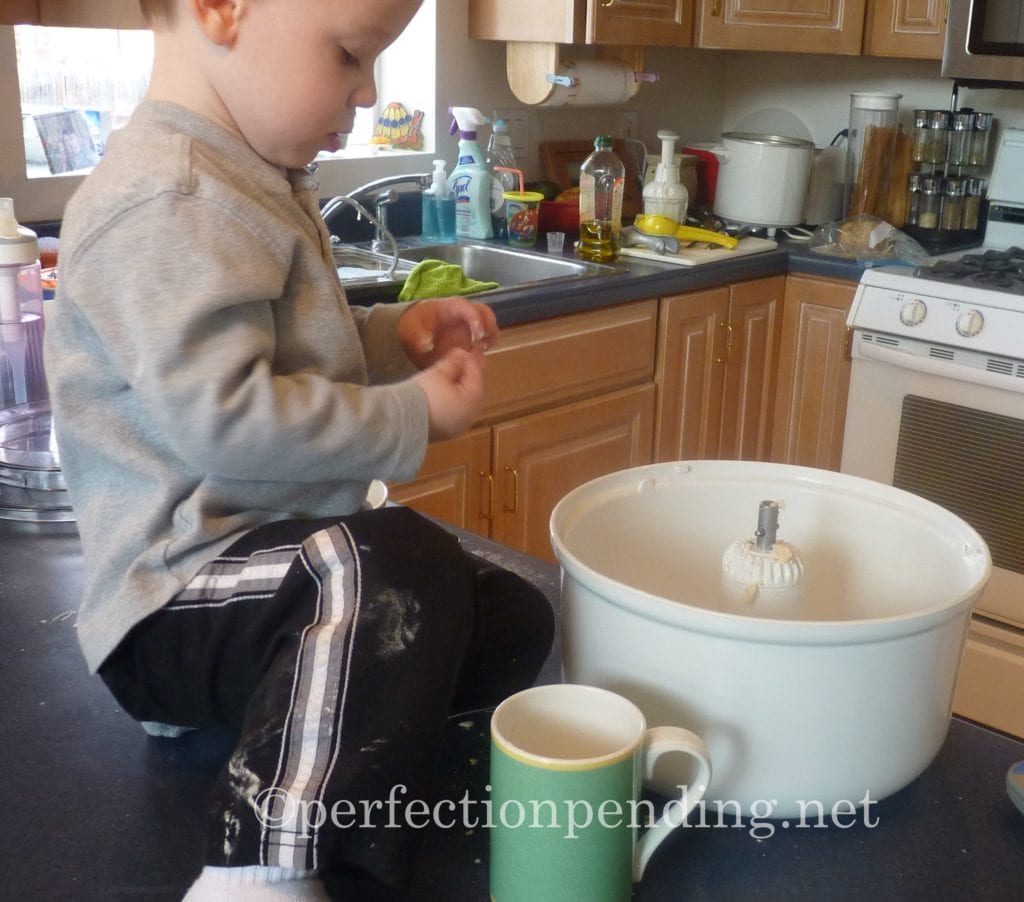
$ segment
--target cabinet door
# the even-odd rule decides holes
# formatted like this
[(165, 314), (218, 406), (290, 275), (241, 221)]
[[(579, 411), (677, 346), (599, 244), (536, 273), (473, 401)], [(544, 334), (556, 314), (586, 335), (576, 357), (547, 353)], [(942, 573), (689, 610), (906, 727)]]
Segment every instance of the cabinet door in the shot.
[(655, 440), (656, 460), (661, 461), (718, 458), (725, 374), (725, 361), (730, 293), (727, 287), (710, 290), (663, 298), (660, 309), (655, 381), (658, 387)]
[(0, 24), (17, 24), (22, 23), (49, 26), (100, 27), (110, 28), (141, 29), (146, 27), (137, 0), (78, 0), (74, 3), (69, 3), (64, 0), (15, 0), (4, 4), (0, 12)]
[(842, 281), (790, 275), (787, 279), (779, 360), (779, 378), (771, 459), (776, 461), (839, 471), (847, 398), (850, 376), (849, 340), (846, 319), (857, 287)]
[(697, 13), (696, 46), (706, 48), (741, 49), (820, 53), (859, 54), (861, 50), (866, 0), (700, 0)]
[(571, 490), (599, 476), (651, 462), (655, 388), (649, 383), (521, 418), (494, 427), (494, 475), (497, 489), (492, 539), (545, 560), (555, 561), (549, 539), (549, 518), (558, 501)]
[(689, 47), (692, 43), (693, 11), (690, 0), (603, 0), (589, 0), (587, 12), (587, 43), (633, 44)]
[(586, 20), (584, 4), (570, 0), (521, 0), (511, 3), (506, 0), (469, 0), (468, 13), (468, 36), (473, 39), (530, 42), (581, 43), (584, 39)]
[(490, 428), (478, 428), (454, 439), (430, 445), (419, 473), (413, 481), (389, 484), (389, 499), (450, 524), (485, 535), (489, 535), (493, 490), (490, 460)]
[(864, 40), (864, 54), (876, 56), (927, 59), (938, 59), (942, 57), (949, 0), (873, 0), (868, 4)]
[(777, 366), (785, 283), (785, 277), (779, 276), (731, 285), (725, 365), (725, 382), (722, 408), (723, 412), (718, 457), (731, 460), (768, 460), (770, 456)]

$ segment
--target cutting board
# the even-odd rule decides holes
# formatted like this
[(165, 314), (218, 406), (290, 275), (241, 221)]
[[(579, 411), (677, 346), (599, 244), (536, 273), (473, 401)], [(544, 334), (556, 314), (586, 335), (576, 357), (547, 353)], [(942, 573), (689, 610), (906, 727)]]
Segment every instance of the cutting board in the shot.
[(643, 247), (621, 247), (621, 255), (665, 263), (687, 266), (726, 261), (741, 256), (760, 253), (776, 249), (778, 245), (775, 240), (748, 236), (740, 239), (739, 244), (732, 250), (718, 246), (711, 248), (704, 247), (682, 248), (675, 254), (667, 253), (663, 255)]

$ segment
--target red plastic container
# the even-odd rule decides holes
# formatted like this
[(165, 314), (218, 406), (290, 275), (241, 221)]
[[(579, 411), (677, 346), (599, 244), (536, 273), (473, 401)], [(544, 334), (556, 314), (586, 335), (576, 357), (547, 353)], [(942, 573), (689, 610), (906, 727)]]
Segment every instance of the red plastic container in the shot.
[(579, 201), (556, 202), (552, 201), (541, 201), (540, 206), (538, 227), (541, 232), (553, 231), (574, 232), (579, 230)]
[(696, 155), (698, 159), (696, 167), (697, 171), (698, 189), (696, 201), (696, 205), (712, 208), (714, 204), (719, 163), (718, 158), (707, 148), (715, 145), (698, 145), (681, 147), (681, 153)]

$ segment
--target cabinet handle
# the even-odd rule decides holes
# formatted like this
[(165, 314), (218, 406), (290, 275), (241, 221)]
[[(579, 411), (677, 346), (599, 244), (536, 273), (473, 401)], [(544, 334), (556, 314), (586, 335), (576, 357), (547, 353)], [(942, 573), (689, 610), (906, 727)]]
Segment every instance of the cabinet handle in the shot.
[(603, 0), (600, 4), (602, 7), (607, 8), (611, 7), (615, 4), (616, 0)]
[(519, 488), (519, 479), (517, 469), (507, 465), (503, 468), (506, 474), (511, 474), (513, 482), (512, 507), (509, 507), (507, 503), (503, 505), (503, 510), (508, 513), (514, 513), (518, 510)]
[(721, 6), (721, 0), (712, 0), (711, 4), (710, 13), (711, 16), (716, 17), (720, 16), (722, 11)]
[(852, 350), (854, 335), (853, 328), (847, 327), (845, 331), (843, 355), (845, 361), (852, 361)]
[(728, 364), (730, 360), (733, 332), (733, 327), (728, 323), (722, 322), (718, 325), (725, 330), (726, 335), (725, 340), (725, 352), (723, 356), (716, 358), (716, 363), (723, 364)]
[(486, 480), (487, 485), (486, 489), (487, 499), (485, 511), (478, 511), (478, 517), (492, 523), (494, 519), (494, 479), (492, 474), (481, 471), (479, 477)]

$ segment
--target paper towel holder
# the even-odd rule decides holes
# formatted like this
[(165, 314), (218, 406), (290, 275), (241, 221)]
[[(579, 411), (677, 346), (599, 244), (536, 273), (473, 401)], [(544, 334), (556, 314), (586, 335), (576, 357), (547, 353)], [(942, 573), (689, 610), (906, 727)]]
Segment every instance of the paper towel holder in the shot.
[[(562, 64), (561, 55), (563, 47), (573, 46), (549, 42), (529, 42), (509, 41), (506, 46), (506, 66), (508, 82), (513, 93), (520, 102), (529, 105), (543, 105), (550, 102), (559, 86), (548, 79), (550, 75), (558, 73)], [(657, 78), (642, 72), (644, 65), (644, 47), (628, 45), (602, 45), (597, 47), (596, 58), (581, 62), (605, 61), (622, 63), (635, 73), (642, 73), (643, 80), (653, 81)], [(638, 90), (642, 81), (638, 80), (635, 85)]]

